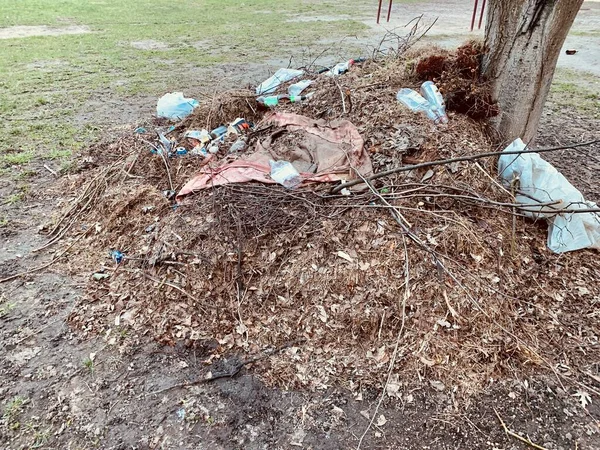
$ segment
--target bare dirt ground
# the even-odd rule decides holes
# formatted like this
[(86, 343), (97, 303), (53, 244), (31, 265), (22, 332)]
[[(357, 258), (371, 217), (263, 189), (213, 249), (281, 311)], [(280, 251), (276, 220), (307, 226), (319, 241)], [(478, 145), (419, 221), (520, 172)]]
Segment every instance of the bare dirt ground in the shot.
[[(86, 335), (70, 327), (66, 319), (78, 303), (86, 274), (71, 279), (50, 268), (0, 286), (0, 395), (3, 412), (0, 434), (0, 448), (139, 449), (327, 449), (356, 448), (378, 401), (380, 392), (368, 390), (358, 399), (339, 387), (322, 392), (283, 391), (266, 386), (260, 379), (260, 363), (243, 368), (238, 376), (155, 393), (172, 385), (197, 378), (207, 365), (203, 362), (213, 344), (206, 342), (201, 347), (163, 347), (147, 339), (133, 339), (124, 333), (116, 344), (110, 344), (101, 336)], [(510, 429), (549, 449), (600, 449), (600, 397), (595, 395), (586, 410), (579, 405), (580, 399), (565, 391), (555, 378), (546, 376), (524, 377), (517, 375), (513, 379), (490, 380), (487, 391), (466, 401), (456, 399), (452, 389), (408, 379), (401, 399), (386, 398), (379, 409), (375, 423), (361, 444), (364, 449), (522, 449), (528, 446), (503, 432), (496, 410)], [(32, 253), (46, 241), (38, 232), (60, 208), (55, 179), (41, 166), (39, 172), (49, 174), (36, 179), (30, 200), (25, 204), (1, 206), (11, 226), (1, 228), (0, 278), (17, 268), (26, 271), (46, 263), (53, 253)], [(539, 145), (566, 143), (597, 135), (598, 120), (581, 114), (573, 108), (554, 108), (541, 122)], [(549, 158), (591, 200), (600, 202), (600, 193), (597, 182), (599, 145), (576, 161), (566, 152)], [(587, 66), (586, 49), (592, 48), (583, 37), (571, 36), (566, 46), (579, 46), (581, 52), (562, 63)], [(447, 2), (446, 12), (461, 11), (455, 15), (444, 15), (447, 24), (468, 22), (471, 12), (461, 7), (472, 2)], [(153, 106), (141, 105), (128, 117), (140, 120)], [(587, 384), (600, 391), (600, 380), (576, 373)], [(409, 18), (422, 8), (415, 3), (406, 14)], [(396, 8), (393, 18), (403, 25), (403, 18)], [(10, 186), (4, 181), (0, 193), (10, 192)], [(444, 34), (455, 33), (453, 25), (446, 26)], [(94, 113), (80, 120), (93, 121)], [(599, 4), (585, 3), (596, 10)]]

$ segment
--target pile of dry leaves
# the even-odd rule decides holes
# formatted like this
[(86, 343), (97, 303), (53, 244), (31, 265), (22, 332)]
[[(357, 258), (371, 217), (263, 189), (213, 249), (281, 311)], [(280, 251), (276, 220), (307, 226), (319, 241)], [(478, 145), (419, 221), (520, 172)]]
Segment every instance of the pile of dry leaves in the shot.
[[(181, 343), (203, 349), (208, 362), (232, 353), (254, 355), (292, 342), (296, 344), (258, 363), (255, 371), (264, 381), (282, 386), (321, 389), (337, 384), (358, 392), (364, 387), (381, 386), (392, 372), (387, 392), (394, 395), (416, 380), (425, 379), (469, 393), (504, 374), (542, 369), (552, 371), (562, 380), (598, 361), (598, 306), (600, 286), (589, 281), (600, 277), (600, 262), (594, 252), (582, 251), (558, 256), (545, 249), (546, 228), (516, 215), (511, 194), (499, 184), (492, 158), (402, 172), (376, 181), (368, 188), (347, 195), (331, 194), (332, 185), (318, 184), (295, 190), (256, 183), (219, 186), (189, 196), (178, 206), (162, 192), (179, 189), (197, 172), (201, 158), (191, 155), (167, 160), (150, 152), (146, 136), (131, 134), (89, 150), (87, 168), (67, 179), (74, 198), (50, 236), (69, 238), (75, 252), (67, 264), (73, 274), (87, 273), (86, 296), (73, 312), (70, 321), (86, 332), (106, 334), (107, 342), (125, 346), (127, 340), (149, 336), (167, 344)], [(417, 87), (416, 62), (403, 57), (367, 62), (336, 78), (315, 75), (314, 96), (309, 102), (277, 107), (315, 119), (347, 119), (358, 127), (376, 172), (404, 165), (497, 150), (480, 123), (460, 113), (451, 113), (448, 126), (439, 126), (397, 104), (395, 94), (400, 87)], [(176, 129), (179, 134), (192, 127), (211, 128), (244, 116), (258, 125), (248, 140), (250, 147), (265, 134), (264, 116), (250, 92), (234, 91), (209, 99)], [(117, 248), (126, 258), (117, 265), (108, 254)], [(220, 149), (216, 159), (227, 157), (228, 140)]]

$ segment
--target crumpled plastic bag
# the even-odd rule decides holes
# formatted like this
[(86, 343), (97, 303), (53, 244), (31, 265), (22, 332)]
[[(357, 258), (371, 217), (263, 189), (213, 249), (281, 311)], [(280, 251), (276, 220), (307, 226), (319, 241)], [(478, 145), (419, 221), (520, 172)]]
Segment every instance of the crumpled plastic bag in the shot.
[[(600, 249), (600, 214), (591, 212), (581, 213), (563, 213), (557, 214), (552, 210), (578, 210), (598, 207), (595, 203), (586, 201), (580, 191), (575, 188), (556, 168), (542, 158), (536, 153), (500, 155), (498, 166), (498, 171), (505, 184), (510, 185), (514, 178), (519, 178), (519, 192), (515, 197), (518, 203), (530, 205), (524, 213), (530, 217), (546, 219), (549, 225), (547, 245), (552, 252), (559, 253), (587, 248), (593, 248)], [(527, 147), (519, 137), (503, 151), (507, 152), (522, 151)], [(559, 202), (550, 206), (541, 206), (541, 204)]]
[(157, 103), (157, 117), (164, 118), (171, 120), (180, 120), (188, 116), (199, 103), (198, 101), (192, 98), (185, 98), (182, 92), (176, 92), (172, 93), (167, 93), (160, 98)]
[(259, 85), (256, 89), (256, 94), (259, 95), (268, 94), (274, 92), (279, 85), (286, 82), (298, 77), (304, 74), (304, 71), (300, 70), (281, 68), (272, 76)]

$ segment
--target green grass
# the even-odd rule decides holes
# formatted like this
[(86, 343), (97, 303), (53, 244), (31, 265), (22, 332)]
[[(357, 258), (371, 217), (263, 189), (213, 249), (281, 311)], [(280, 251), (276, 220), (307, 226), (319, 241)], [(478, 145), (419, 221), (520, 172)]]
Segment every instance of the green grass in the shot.
[(557, 69), (550, 92), (549, 100), (561, 106), (565, 106), (573, 108), (577, 110), (581, 113), (593, 117), (600, 118), (600, 81), (597, 77), (590, 73), (565, 69)]
[(23, 411), (24, 407), (28, 401), (26, 398), (19, 396), (15, 396), (5, 404), (4, 408), (3, 417), (2, 417), (5, 424), (10, 430), (18, 430), (20, 427), (20, 423), (18, 420), (20, 415)]
[[(344, 4), (333, 0), (246, 0), (242, 2), (231, 0), (107, 0), (91, 2), (78, 0), (2, 0), (0, 27), (20, 25), (46, 25), (51, 27), (86, 26), (92, 32), (85, 34), (50, 36), (36, 36), (3, 40), (0, 55), (0, 115), (6, 119), (0, 122), (0, 166), (26, 164), (34, 157), (66, 159), (100, 134), (102, 129), (86, 130), (77, 115), (87, 112), (98, 125), (106, 125), (110, 120), (110, 108), (99, 113), (93, 112), (105, 101), (118, 99), (125, 107), (128, 102), (139, 102), (138, 96), (155, 98), (167, 91), (176, 90), (193, 91), (204, 83), (197, 72), (222, 63), (249, 63), (284, 57), (325, 38), (355, 35), (367, 28), (358, 20), (315, 21), (310, 23), (288, 20), (296, 18), (324, 15), (361, 18), (355, 7), (362, 5), (359, 0), (350, 0)], [(167, 49), (142, 49), (133, 47), (132, 43), (151, 40), (159, 43)], [(120, 112), (117, 101), (115, 115), (120, 121), (126, 120), (126, 112)], [(87, 111), (85, 106), (94, 101)]]

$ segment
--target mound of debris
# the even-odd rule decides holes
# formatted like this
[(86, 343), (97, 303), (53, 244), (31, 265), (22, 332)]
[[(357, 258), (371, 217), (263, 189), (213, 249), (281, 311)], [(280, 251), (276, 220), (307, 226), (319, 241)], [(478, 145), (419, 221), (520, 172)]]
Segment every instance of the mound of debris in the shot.
[[(151, 337), (169, 345), (182, 344), (202, 349), (207, 365), (231, 353), (254, 355), (270, 350), (270, 356), (256, 363), (256, 374), (267, 382), (282, 386), (321, 389), (338, 384), (356, 392), (385, 383), (389, 396), (400, 396), (405, 386), (424, 379), (468, 393), (507, 373), (550, 370), (563, 380), (573, 375), (573, 367), (586, 367), (599, 357), (597, 309), (600, 293), (600, 262), (591, 249), (557, 255), (546, 249), (546, 226), (525, 218), (510, 186), (506, 187), (496, 175), (495, 158), (477, 158), (482, 153), (498, 151), (482, 123), (450, 108), (448, 124), (438, 124), (421, 114), (415, 114), (395, 99), (399, 88), (420, 86), (423, 76), (442, 79), (446, 99), (460, 95), (443, 79), (447, 67), (457, 68), (459, 57), (444, 55), (438, 72), (409, 56), (348, 64), (336, 73), (303, 73), (311, 92), (300, 97), (284, 93), (299, 80), (286, 81), (258, 100), (254, 92), (238, 90), (203, 99), (193, 113), (173, 127), (157, 121), (155, 133), (140, 128), (114, 142), (93, 146), (85, 159), (87, 167), (67, 180), (74, 199), (50, 233), (53, 242), (67, 235), (73, 250), (66, 267), (74, 274), (87, 274), (86, 294), (69, 319), (86, 333), (102, 333), (109, 344), (126, 347), (131, 340)], [(284, 159), (294, 165), (282, 167), (290, 184), (278, 183), (270, 164)], [(451, 160), (443, 164), (426, 164), (437, 160)], [(485, 89), (479, 98), (487, 102)]]

